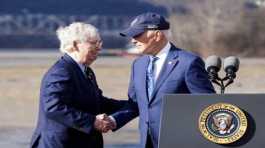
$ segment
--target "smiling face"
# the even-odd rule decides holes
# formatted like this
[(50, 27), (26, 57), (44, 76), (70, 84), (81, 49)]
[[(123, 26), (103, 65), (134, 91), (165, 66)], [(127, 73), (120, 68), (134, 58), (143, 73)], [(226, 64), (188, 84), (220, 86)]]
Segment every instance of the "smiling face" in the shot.
[(90, 24), (88, 24), (80, 22), (75, 22), (65, 27), (60, 27), (57, 31), (57, 35), (60, 41), (60, 50), (64, 53), (66, 53), (70, 55), (76, 62), (80, 64), (87, 65), (87, 66), (91, 64), (96, 60), (98, 53), (100, 50), (102, 45), (102, 41), (97, 28)]
[(102, 42), (100, 38), (93, 38), (95, 39), (88, 40), (84, 42), (76, 42), (74, 43), (76, 48), (76, 54), (78, 58), (78, 62), (85, 65), (89, 65), (93, 63), (95, 61), (102, 46)]
[(131, 42), (135, 45), (138, 50), (139, 53), (143, 54), (152, 55), (156, 55), (165, 45), (165, 44), (167, 41), (165, 37), (161, 31), (157, 30), (148, 30), (143, 33), (139, 35), (132, 38)]
[(145, 32), (139, 35), (132, 38), (131, 42), (135, 45), (139, 52), (139, 53), (151, 55), (155, 55), (157, 52), (157, 45), (158, 45), (160, 40), (159, 39), (159, 34), (157, 32), (159, 31), (145, 31)]

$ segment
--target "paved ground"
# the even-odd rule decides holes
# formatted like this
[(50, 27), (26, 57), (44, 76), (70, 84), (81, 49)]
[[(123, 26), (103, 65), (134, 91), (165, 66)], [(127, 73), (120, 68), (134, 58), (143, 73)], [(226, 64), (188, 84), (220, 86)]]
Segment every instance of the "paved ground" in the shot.
[[(27, 148), (36, 122), (38, 107), (38, 97), (40, 81), (43, 74), (56, 59), (60, 54), (59, 52), (45, 51), (32, 52), (24, 51), (18, 53), (17, 51), (1, 51), (0, 54), (0, 110), (0, 147), (17, 148)], [(100, 87), (104, 90), (104, 95), (119, 99), (126, 99), (126, 95), (128, 83), (130, 64), (134, 58), (125, 58), (104, 56), (106, 57), (101, 57), (93, 64)], [(137, 147), (138, 141), (138, 136), (137, 125), (138, 119), (136, 119), (117, 132), (113, 133), (104, 134), (105, 143), (107, 148), (133, 148)]]
[[(38, 96), (41, 77), (51, 64), (53, 64), (57, 57), (60, 55), (59, 52), (45, 51), (31, 52), (25, 51), (21, 52), (13, 51), (1, 51), (0, 54), (0, 132), (0, 148), (24, 148), (28, 147), (29, 141), (36, 121), (38, 106)], [(100, 57), (93, 65), (100, 86), (104, 92), (104, 95), (120, 99), (126, 99), (126, 95), (129, 78), (130, 69), (130, 65), (133, 59), (132, 57)], [(238, 72), (236, 81), (227, 90), (228, 93), (265, 93), (265, 79), (262, 77), (265, 72), (265, 59), (246, 58), (242, 58), (239, 72)], [(137, 119), (117, 132), (104, 135), (106, 147), (109, 148), (136, 148), (138, 142)]]

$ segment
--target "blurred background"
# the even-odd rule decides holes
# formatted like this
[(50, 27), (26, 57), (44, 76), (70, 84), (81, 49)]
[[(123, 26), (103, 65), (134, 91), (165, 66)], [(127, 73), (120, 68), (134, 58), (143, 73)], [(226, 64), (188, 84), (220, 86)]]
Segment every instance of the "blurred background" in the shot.
[[(103, 39), (103, 48), (98, 59), (92, 66), (96, 73), (100, 88), (104, 91), (104, 95), (119, 99), (127, 99), (127, 90), (130, 72), (130, 66), (135, 57), (131, 55), (136, 51), (129, 43), (127, 39), (119, 36), (119, 32), (128, 26), (130, 21), (137, 15), (146, 12), (150, 11), (159, 13), (165, 16), (171, 22), (171, 41), (178, 47), (195, 52), (205, 58), (210, 55), (215, 54), (224, 57), (232, 55), (240, 58), (241, 64), (234, 84), (228, 87), (227, 93), (264, 93), (265, 89), (265, 79), (262, 77), (265, 72), (265, 49), (265, 0), (102, 0), (100, 1), (92, 0), (0, 0), (0, 147), (17, 148), (27, 148), (36, 123), (38, 110), (38, 101), (40, 82), (43, 75), (47, 70), (57, 59), (61, 55), (58, 50), (59, 42), (55, 35), (56, 29), (60, 26), (64, 26), (75, 21), (80, 21), (93, 24), (99, 29)], [(131, 148), (137, 147), (139, 140), (137, 125), (138, 119), (136, 119), (117, 132), (104, 134), (106, 148), (126, 147)]]

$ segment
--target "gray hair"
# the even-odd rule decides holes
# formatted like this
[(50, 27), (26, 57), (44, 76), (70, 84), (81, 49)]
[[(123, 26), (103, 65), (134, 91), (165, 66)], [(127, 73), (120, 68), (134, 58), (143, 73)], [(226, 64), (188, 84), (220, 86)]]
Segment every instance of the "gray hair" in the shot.
[(56, 31), (58, 39), (60, 40), (60, 51), (64, 53), (71, 50), (72, 49), (74, 45), (74, 41), (86, 42), (86, 41), (94, 39), (100, 39), (100, 36), (98, 32), (98, 29), (95, 27), (93, 25), (80, 22), (75, 22), (65, 27), (61, 27)]

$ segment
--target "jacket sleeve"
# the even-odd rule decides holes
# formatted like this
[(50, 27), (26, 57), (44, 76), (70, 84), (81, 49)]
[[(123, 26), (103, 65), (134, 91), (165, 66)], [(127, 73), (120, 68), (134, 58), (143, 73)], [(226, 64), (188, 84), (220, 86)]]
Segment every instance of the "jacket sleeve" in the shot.
[(132, 66), (130, 81), (128, 91), (128, 100), (122, 109), (113, 114), (112, 115), (116, 121), (117, 127), (117, 128), (112, 131), (115, 131), (117, 130), (133, 119), (139, 115), (139, 111), (137, 103), (136, 94), (134, 84), (134, 66)]
[(74, 89), (71, 82), (70, 75), (67, 71), (67, 70), (63, 68), (59, 68), (59, 69), (54, 70), (46, 75), (44, 79), (43, 79), (41, 91), (41, 101), (45, 115), (52, 120), (56, 121), (67, 126), (89, 134), (94, 127), (95, 116), (72, 106), (71, 101), (73, 99), (75, 99), (73, 93)]
[(102, 96), (101, 99), (101, 113), (111, 114), (119, 110), (123, 107), (124, 107), (127, 101), (125, 100), (118, 100), (110, 98), (109, 98)]
[(112, 114), (113, 113), (117, 111), (123, 107), (124, 107), (124, 106), (127, 101), (123, 100), (118, 100), (110, 98), (103, 96), (103, 92), (102, 91), (99, 87), (97, 83), (96, 76), (94, 72), (92, 70), (93, 75), (95, 79), (97, 90), (100, 96), (100, 113)]
[(213, 86), (208, 78), (208, 75), (204, 67), (205, 67), (204, 64), (203, 60), (200, 58), (198, 57), (194, 59), (189, 66), (186, 72), (185, 80), (188, 88), (191, 93), (215, 93), (214, 87)]

